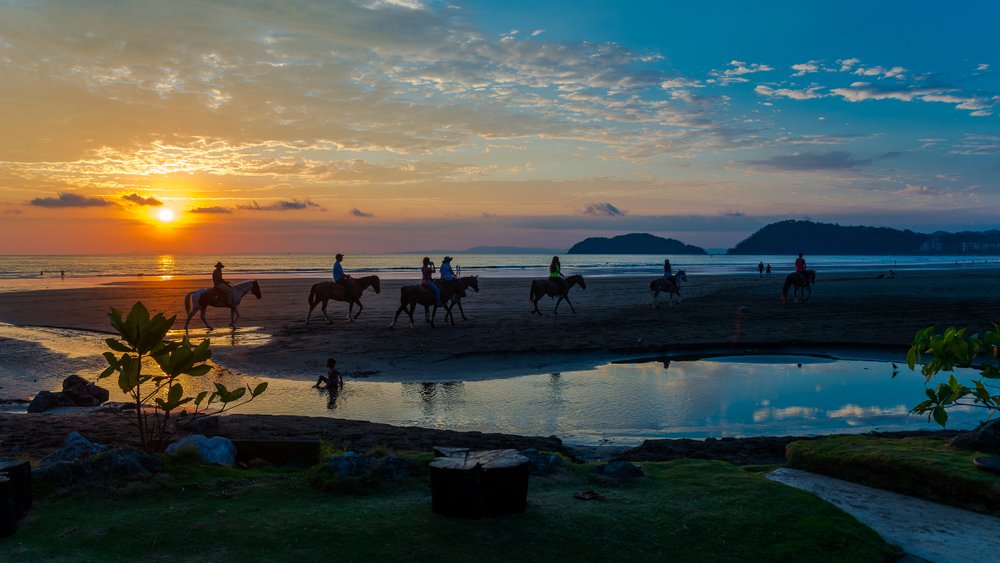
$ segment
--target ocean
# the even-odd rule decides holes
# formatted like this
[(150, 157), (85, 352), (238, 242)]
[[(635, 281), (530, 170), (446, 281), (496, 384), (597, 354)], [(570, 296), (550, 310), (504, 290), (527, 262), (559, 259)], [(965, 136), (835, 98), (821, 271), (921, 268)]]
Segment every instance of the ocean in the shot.
[[(188, 277), (209, 278), (216, 261), (223, 261), (228, 279), (299, 277), (317, 278), (330, 276), (334, 256), (322, 254), (280, 254), (180, 255), (165, 254), (161, 255), (0, 255), (0, 291), (72, 285), (86, 285), (120, 280), (181, 278)], [(560, 256), (564, 274), (580, 273), (588, 277), (601, 276), (656, 275), (661, 272), (664, 258), (670, 258), (674, 270), (683, 269), (694, 275), (756, 275), (758, 262), (771, 265), (776, 276), (792, 270), (795, 255), (735, 256), (720, 254), (698, 255), (574, 255), (564, 254)], [(897, 271), (966, 268), (1000, 268), (1000, 256), (899, 256), (825, 255), (806, 257), (810, 268), (832, 273), (855, 272), (873, 273), (885, 272), (891, 268)], [(550, 256), (541, 254), (454, 254), (453, 266), (464, 275), (480, 275), (486, 277), (542, 277), (546, 275)], [(378, 275), (386, 279), (418, 279), (422, 254), (350, 254), (344, 261), (345, 270), (354, 275)], [(439, 265), (443, 256), (431, 256), (434, 262)]]

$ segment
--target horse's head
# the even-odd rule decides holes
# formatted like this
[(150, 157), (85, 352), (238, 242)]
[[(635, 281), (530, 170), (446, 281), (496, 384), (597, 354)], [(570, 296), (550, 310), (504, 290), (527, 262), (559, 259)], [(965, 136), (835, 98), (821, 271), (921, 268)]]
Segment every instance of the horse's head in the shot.
[(815, 283), (816, 279), (816, 271), (814, 270), (807, 270), (806, 273), (810, 283)]
[(679, 269), (675, 275), (675, 276), (682, 281), (687, 282), (686, 270), (680, 269), (680, 270)]
[(252, 280), (251, 293), (259, 300), (262, 296), (262, 292), (257, 280)]
[(473, 275), (462, 278), (463, 286), (467, 288), (470, 287), (477, 293), (480, 291), (478, 283), (478, 275)]
[(380, 278), (376, 275), (371, 276), (372, 280), (371, 284), (376, 294), (380, 294)]
[(586, 284), (583, 276), (579, 274), (575, 274), (567, 278), (567, 283), (568, 281), (571, 286), (574, 282), (582, 288), (580, 289), (586, 289)]

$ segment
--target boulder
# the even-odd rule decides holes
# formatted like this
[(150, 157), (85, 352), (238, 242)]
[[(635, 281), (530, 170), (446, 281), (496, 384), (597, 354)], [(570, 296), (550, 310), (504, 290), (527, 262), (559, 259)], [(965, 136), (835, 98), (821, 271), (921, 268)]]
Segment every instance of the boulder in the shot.
[(531, 473), (535, 475), (550, 475), (556, 473), (564, 467), (564, 463), (563, 458), (555, 454), (548, 452), (540, 452), (536, 449), (529, 449), (518, 452), (529, 460)]
[(982, 423), (974, 430), (957, 435), (952, 441), (951, 444), (954, 448), (972, 450), (989, 453), (1000, 454), (1000, 419)]
[(624, 482), (634, 480), (644, 476), (644, 472), (639, 466), (627, 461), (614, 461), (602, 465), (598, 465), (593, 468), (593, 472), (599, 475), (615, 481)]
[(41, 391), (37, 393), (28, 406), (27, 412), (32, 413), (39, 413), (55, 407), (60, 407), (77, 406), (71, 399), (61, 392)]
[(66, 378), (63, 382), (63, 388), (62, 393), (67, 397), (73, 401), (76, 406), (97, 406), (107, 401), (110, 395), (108, 390), (98, 386), (75, 374)]
[(198, 434), (183, 438), (168, 446), (165, 453), (169, 455), (175, 455), (184, 450), (192, 450), (198, 453), (199, 457), (206, 463), (233, 467), (236, 461), (237, 450), (233, 442), (224, 437), (216, 436), (211, 438)]
[(43, 466), (61, 461), (72, 462), (79, 460), (85, 460), (90, 458), (97, 454), (108, 450), (108, 446), (94, 443), (88, 440), (75, 431), (68, 434), (63, 446), (59, 449), (54, 451), (40, 461), (39, 465)]
[(137, 450), (122, 448), (108, 451), (100, 457), (100, 462), (98, 468), (98, 474), (103, 477), (116, 479), (133, 480), (144, 480), (159, 472), (163, 471), (163, 463), (159, 457)]

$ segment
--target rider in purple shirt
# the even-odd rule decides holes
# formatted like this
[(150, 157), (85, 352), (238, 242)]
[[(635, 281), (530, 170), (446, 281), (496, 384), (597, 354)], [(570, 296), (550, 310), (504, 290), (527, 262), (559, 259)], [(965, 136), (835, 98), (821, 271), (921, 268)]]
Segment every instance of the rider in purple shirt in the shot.
[(421, 269), (422, 278), (421, 281), (421, 285), (432, 292), (435, 297), (436, 305), (441, 308), (441, 290), (434, 281), (432, 276), (436, 271), (434, 264), (430, 261), (429, 257), (424, 257)]

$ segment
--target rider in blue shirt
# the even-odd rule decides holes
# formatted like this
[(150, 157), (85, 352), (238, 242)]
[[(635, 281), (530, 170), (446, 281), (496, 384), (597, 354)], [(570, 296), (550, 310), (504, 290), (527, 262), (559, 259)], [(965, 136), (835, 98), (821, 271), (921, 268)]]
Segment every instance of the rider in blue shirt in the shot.
[(344, 272), (342, 262), (344, 255), (340, 253), (337, 253), (335, 258), (335, 262), (333, 266), (333, 278), (334, 282), (341, 286), (348, 287), (351, 283), (351, 277)]
[(457, 279), (453, 270), (451, 263), (453, 257), (445, 256), (439, 269), (440, 273), (440, 279), (443, 281), (453, 281)]

